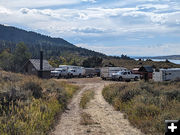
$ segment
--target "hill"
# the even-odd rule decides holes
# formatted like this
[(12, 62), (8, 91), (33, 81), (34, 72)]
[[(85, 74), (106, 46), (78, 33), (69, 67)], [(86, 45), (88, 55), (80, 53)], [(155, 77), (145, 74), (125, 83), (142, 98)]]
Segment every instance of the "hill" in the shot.
[(11, 48), (12, 52), (14, 49), (16, 44), (20, 42), (24, 42), (28, 47), (34, 58), (38, 58), (39, 56), (39, 50), (41, 49), (44, 51), (45, 55), (45, 56), (48, 60), (50, 57), (65, 56), (72, 54), (78, 56), (84, 57), (95, 56), (102, 57), (106, 57), (106, 55), (104, 54), (93, 51), (79, 47), (76, 46), (68, 42), (61, 38), (53, 38), (49, 36), (42, 35), (31, 31), (27, 31), (17, 28), (9, 26), (0, 25), (0, 52), (5, 49), (7, 48)]

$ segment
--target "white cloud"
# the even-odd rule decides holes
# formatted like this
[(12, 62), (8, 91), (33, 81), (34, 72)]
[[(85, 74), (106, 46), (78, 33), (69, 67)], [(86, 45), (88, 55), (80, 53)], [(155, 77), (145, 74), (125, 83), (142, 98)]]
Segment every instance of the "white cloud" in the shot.
[(27, 0), (29, 1), (25, 0), (1, 0), (0, 3), (2, 5), (5, 7), (14, 8), (25, 8), (23, 7), (30, 8), (43, 7), (50, 6), (65, 5), (72, 4), (76, 4), (82, 2), (79, 0)]
[[(76, 43), (81, 43), (84, 38), (85, 38), (88, 45), (93, 41), (98, 43), (96, 44), (101, 44), (106, 43), (102, 40), (111, 37), (117, 38), (121, 37), (125, 37), (126, 42), (133, 41), (137, 41), (146, 43), (147, 37), (148, 35), (152, 35), (152, 41), (149, 41), (153, 44), (160, 43), (164, 44), (163, 40), (156, 42), (153, 40), (157, 40), (159, 35), (171, 35), (171, 37), (176, 38), (176, 37), (180, 31), (180, 7), (179, 9), (180, 2), (173, 2), (166, 0), (138, 0), (114, 1), (116, 0), (102, 2), (95, 0), (38, 0), (40, 1), (34, 0), (28, 1), (22, 0), (18, 0), (14, 1), (10, 0), (0, 0), (0, 23), (12, 25), (16, 26), (21, 26), (29, 30), (40, 32), (53, 36), (58, 37), (64, 37), (73, 41), (77, 38), (81, 39)], [(115, 46), (108, 46), (110, 47), (102, 46), (95, 46), (94, 50), (95, 49), (101, 51), (104, 47), (104, 52), (108, 54), (114, 53), (117, 54), (121, 51), (125, 53), (129, 51), (132, 56), (136, 51), (139, 52), (136, 48), (143, 52), (148, 49), (146, 45), (143, 47), (137, 46), (120, 46), (119, 48)], [(116, 39), (111, 38), (107, 43), (114, 44)], [(163, 47), (159, 50), (162, 55)], [(149, 49), (149, 52), (153, 53), (153, 49)], [(90, 50), (94, 47), (88, 46)], [(141, 33), (145, 33), (142, 37)], [(178, 39), (177, 43), (180, 42)], [(119, 40), (120, 44), (122, 42)], [(140, 48), (144, 48), (144, 50)]]
[(11, 11), (8, 9), (4, 7), (0, 6), (0, 14), (11, 14)]
[(84, 2), (89, 2), (96, 3), (98, 1), (96, 0), (81, 0)]
[(138, 45), (124, 45), (112, 46), (96, 45), (78, 44), (77, 46), (85, 48), (92, 50), (95, 50), (99, 52), (104, 53), (108, 55), (113, 55), (120, 56), (121, 54), (125, 54), (131, 56), (152, 56), (169, 55), (179, 55), (180, 53), (179, 44), (173, 44), (155, 45), (150, 45), (146, 46)]

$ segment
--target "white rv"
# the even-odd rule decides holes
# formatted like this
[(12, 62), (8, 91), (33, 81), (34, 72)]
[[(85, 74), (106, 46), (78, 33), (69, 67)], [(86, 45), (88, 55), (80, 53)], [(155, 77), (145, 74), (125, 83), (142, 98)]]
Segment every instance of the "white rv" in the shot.
[(72, 66), (72, 67), (68, 69), (67, 74), (68, 78), (77, 77), (83, 77), (85, 74), (85, 69), (82, 67), (76, 66)]
[(158, 71), (154, 71), (153, 74), (153, 80), (158, 82), (158, 81), (162, 82), (163, 81), (170, 81), (179, 80), (180, 78), (180, 68), (172, 68), (168, 69), (161, 69)]
[(101, 69), (101, 78), (104, 80), (108, 79), (112, 79), (112, 74), (115, 73), (116, 73), (120, 71), (125, 71), (128, 69), (121, 67), (104, 67), (102, 68)]

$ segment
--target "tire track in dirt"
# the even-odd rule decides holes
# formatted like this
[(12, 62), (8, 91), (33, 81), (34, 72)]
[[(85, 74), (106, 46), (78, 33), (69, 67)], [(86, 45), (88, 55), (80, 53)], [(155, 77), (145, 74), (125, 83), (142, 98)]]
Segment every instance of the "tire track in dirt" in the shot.
[[(58, 124), (52, 134), (55, 135), (87, 135), (85, 134), (92, 135), (142, 135), (142, 133), (137, 129), (133, 127), (129, 124), (128, 120), (124, 118), (122, 113), (118, 111), (115, 111), (114, 108), (105, 101), (102, 95), (102, 89), (105, 87), (103, 86), (108, 84), (108, 82), (94, 82), (89, 83), (78, 84), (80, 85), (84, 85), (84, 86), (73, 98), (71, 102), (68, 106), (69, 110), (62, 114), (61, 119), (60, 119)], [(90, 101), (87, 105), (87, 109), (82, 110), (79, 106), (80, 100), (83, 93), (85, 91), (90, 89), (95, 91), (95, 95), (94, 99)], [(88, 125), (81, 125), (81, 113), (84, 112), (91, 116), (94, 122), (94, 124)]]

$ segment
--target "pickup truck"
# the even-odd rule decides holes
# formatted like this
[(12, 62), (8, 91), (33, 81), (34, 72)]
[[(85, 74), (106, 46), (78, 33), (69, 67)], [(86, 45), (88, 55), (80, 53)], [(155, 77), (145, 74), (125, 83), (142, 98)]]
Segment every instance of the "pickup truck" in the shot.
[(55, 77), (59, 78), (64, 77), (67, 75), (67, 70), (65, 69), (59, 68), (55, 68), (55, 70), (53, 71), (51, 71), (51, 77)]
[(136, 74), (134, 74), (130, 71), (120, 71), (116, 73), (113, 73), (112, 75), (112, 79), (115, 80), (123, 81), (123, 80), (127, 81), (131, 81), (132, 79), (136, 81), (139, 79), (140, 79), (140, 75)]

